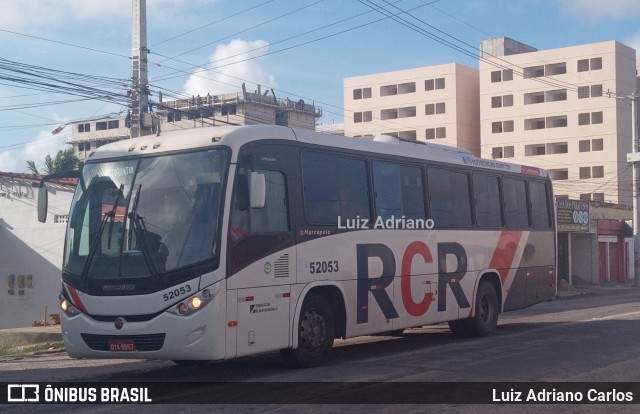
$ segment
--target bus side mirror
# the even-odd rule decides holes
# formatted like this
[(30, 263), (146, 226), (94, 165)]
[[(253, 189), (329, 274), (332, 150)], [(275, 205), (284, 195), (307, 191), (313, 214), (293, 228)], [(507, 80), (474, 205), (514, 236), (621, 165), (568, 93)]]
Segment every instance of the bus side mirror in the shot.
[(38, 203), (37, 207), (38, 221), (42, 223), (46, 222), (48, 206), (48, 192), (42, 182), (38, 194)]
[(250, 208), (264, 208), (266, 203), (266, 178), (265, 174), (260, 173), (256, 172), (251, 172), (250, 183)]

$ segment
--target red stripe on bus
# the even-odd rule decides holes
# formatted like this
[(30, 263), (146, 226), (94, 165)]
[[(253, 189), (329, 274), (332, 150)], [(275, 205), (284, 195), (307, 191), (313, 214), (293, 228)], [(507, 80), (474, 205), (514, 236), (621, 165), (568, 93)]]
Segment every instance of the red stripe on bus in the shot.
[(69, 285), (66, 286), (71, 296), (71, 298), (75, 306), (82, 312), (86, 314), (88, 314), (87, 310), (83, 303), (82, 302), (78, 293), (77, 290)]
[(502, 231), (489, 266), (491, 268), (497, 269), (503, 285), (504, 284), (508, 275), (510, 268), (512, 267), (516, 252), (522, 235), (522, 231)]

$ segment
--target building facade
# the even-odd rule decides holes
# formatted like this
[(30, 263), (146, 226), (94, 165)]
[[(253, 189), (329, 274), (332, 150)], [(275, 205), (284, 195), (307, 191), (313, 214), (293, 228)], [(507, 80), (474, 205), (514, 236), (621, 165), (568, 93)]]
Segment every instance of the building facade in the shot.
[(433, 66), (347, 78), (344, 79), (344, 135), (355, 137), (373, 137), (380, 134), (396, 136), (401, 139), (413, 141), (429, 141), (466, 148), (476, 155), (480, 154), (479, 83), (478, 70), (455, 63), (442, 65)]
[(59, 296), (61, 285), (61, 272), (66, 225), (75, 184), (71, 182), (49, 183), (49, 212), (46, 224), (37, 221), (37, 205), (39, 177), (31, 174), (0, 173), (0, 287), (0, 329), (32, 326), (33, 322), (46, 320), (51, 324), (50, 315), (59, 313)]
[(636, 86), (636, 50), (615, 41), (538, 51), (522, 48), (511, 50), (509, 55), (500, 55), (500, 48), (495, 45), (513, 40), (506, 38), (483, 40), (481, 46), (480, 79), (481, 153), (482, 157), (498, 159), (548, 169), (553, 180), (556, 197), (631, 205), (631, 168), (625, 156), (631, 151), (632, 133), (632, 121), (629, 101), (615, 97), (633, 93)]
[(84, 161), (92, 151), (99, 147), (108, 143), (130, 138), (130, 131), (127, 125), (126, 116), (115, 115), (108, 117), (103, 117), (74, 122), (70, 124), (72, 128), (70, 143), (73, 147), (76, 155), (80, 161)]

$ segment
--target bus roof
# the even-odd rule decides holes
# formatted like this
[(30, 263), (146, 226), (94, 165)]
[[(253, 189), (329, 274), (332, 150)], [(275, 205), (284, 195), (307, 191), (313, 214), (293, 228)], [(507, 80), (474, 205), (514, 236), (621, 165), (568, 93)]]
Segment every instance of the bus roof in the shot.
[(272, 125), (205, 127), (175, 131), (115, 142), (102, 146), (88, 156), (87, 162), (102, 161), (113, 158), (132, 157), (196, 149), (212, 148), (221, 145), (229, 146), (233, 152), (232, 162), (236, 161), (238, 150), (241, 146), (249, 142), (265, 139), (275, 139), (293, 141), (339, 149), (345, 149), (447, 163), (493, 170), (500, 172), (511, 172), (544, 177), (548, 177), (547, 171), (536, 167), (532, 167), (476, 157), (466, 149), (431, 143), (401, 141), (394, 137), (386, 136), (378, 136), (373, 140), (347, 137), (317, 132), (311, 130)]

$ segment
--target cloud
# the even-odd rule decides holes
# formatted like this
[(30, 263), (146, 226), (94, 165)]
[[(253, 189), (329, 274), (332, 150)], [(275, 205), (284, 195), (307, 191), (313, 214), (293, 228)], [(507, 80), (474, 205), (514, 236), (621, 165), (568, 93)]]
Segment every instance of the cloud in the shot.
[(640, 16), (640, 1), (636, 0), (618, 0), (614, 1), (608, 0), (557, 0), (557, 3), (563, 12), (574, 16), (581, 19), (585, 19), (592, 22), (607, 19), (630, 19)]
[(0, 151), (0, 171), (7, 172), (28, 172), (26, 161), (30, 160), (34, 161), (39, 170), (43, 166), (45, 157), (48, 154), (54, 157), (59, 150), (64, 150), (69, 147), (64, 144), (65, 136), (52, 136), (51, 131), (41, 131), (34, 139), (30, 141), (23, 147), (4, 151)]
[(270, 87), (276, 87), (275, 76), (259, 63), (259, 59), (251, 59), (267, 52), (269, 43), (263, 40), (248, 41), (235, 39), (226, 44), (218, 45), (210, 58), (210, 63), (213, 68), (219, 65), (230, 65), (215, 69), (216, 73), (205, 71), (195, 71), (186, 82), (184, 86), (185, 93), (192, 95), (221, 94), (239, 91), (244, 80), (253, 83), (245, 85), (249, 91), (255, 89), (257, 84)]

